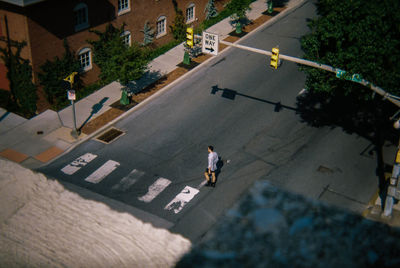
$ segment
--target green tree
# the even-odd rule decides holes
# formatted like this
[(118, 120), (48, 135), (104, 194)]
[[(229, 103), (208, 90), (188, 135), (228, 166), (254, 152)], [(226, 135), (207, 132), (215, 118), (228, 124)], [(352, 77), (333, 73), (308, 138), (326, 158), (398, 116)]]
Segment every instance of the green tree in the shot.
[(140, 31), (144, 34), (144, 37), (142, 45), (145, 46), (146, 46), (152, 43), (154, 38), (155, 31), (154, 30), (150, 25), (148, 21), (146, 21), (144, 25), (144, 29)]
[[(65, 50), (62, 58), (56, 57), (51, 61), (47, 60), (41, 67), (40, 65), (41, 71), (38, 76), (39, 76), (40, 84), (42, 85), (47, 97), (48, 102), (57, 110), (63, 107), (68, 102), (66, 92), (66, 88), (62, 86), (63, 79), (69, 75), (74, 72), (79, 72), (80, 66), (78, 59), (74, 55), (69, 46), (66, 39), (64, 39), (64, 48)], [(75, 76), (74, 83), (74, 88), (77, 89), (81, 88), (82, 82), (79, 75)]]
[(185, 22), (185, 18), (182, 10), (178, 8), (177, 2), (174, 0), (173, 1), (173, 3), (175, 11), (175, 17), (173, 25), (170, 26), (170, 28), (175, 40), (181, 41), (185, 40), (186, 36), (186, 29), (187, 27)]
[[(317, 7), (319, 17), (310, 21), (309, 26), (312, 31), (301, 39), (301, 43), (306, 59), (322, 63), (345, 70), (353, 74), (359, 74), (368, 81), (395, 95), (400, 95), (399, 85), (400, 81), (400, 11), (400, 2), (396, 0), (386, 0), (382, 1), (370, 0), (352, 0), (345, 1), (319, 0)], [(333, 126), (341, 126), (345, 131), (350, 133), (354, 132), (370, 140), (375, 146), (377, 158), (377, 172), (379, 179), (379, 186), (382, 191), (385, 184), (382, 148), (385, 140), (389, 140), (397, 144), (399, 134), (395, 132), (389, 119), (394, 113), (398, 107), (388, 102), (383, 102), (381, 98), (375, 98), (370, 89), (357, 83), (342, 79), (336, 78), (335, 74), (310, 67), (300, 66), (306, 74), (306, 86), (308, 93), (298, 97), (298, 111), (304, 120), (316, 126), (328, 125)]]
[(204, 12), (206, 13), (206, 20), (208, 20), (217, 16), (218, 14), (218, 12), (215, 6), (215, 1), (213, 0), (209, 0), (207, 4), (206, 5)]
[(247, 11), (251, 10), (250, 5), (253, 1), (251, 0), (230, 0), (232, 1), (228, 2), (225, 8), (232, 15), (230, 16), (231, 20), (231, 24), (236, 25), (239, 21), (241, 24), (245, 24), (247, 22), (247, 18), (246, 13)]
[[(331, 0), (320, 0), (317, 6), (319, 17), (309, 22), (311, 33), (306, 35), (300, 40), (306, 59), (323, 63), (354, 73), (359, 74), (365, 79), (393, 94), (400, 95), (400, 52), (400, 11), (400, 2), (396, 0), (377, 1), (373, 0), (356, 0), (339, 2)], [(362, 100), (370, 97), (372, 91), (361, 85), (348, 81), (338, 79), (331, 73), (307, 67), (300, 68), (307, 73), (306, 87), (311, 90), (334, 94), (340, 91), (345, 93), (356, 92)]]
[[(26, 45), (26, 42), (18, 42), (10, 40), (8, 48), (0, 48), (0, 56), (5, 63), (8, 70), (7, 77), (10, 82), (11, 98), (9, 101), (11, 108), (16, 109), (15, 111), (27, 117), (34, 116), (36, 112), (37, 88), (32, 81), (32, 69), (29, 60), (22, 58), (20, 54), (22, 50)], [(11, 47), (16, 48), (14, 53)]]
[(124, 31), (124, 24), (119, 30), (110, 24), (108, 24), (104, 32), (96, 31), (92, 31), (100, 38), (96, 41), (88, 40), (87, 42), (93, 46), (94, 61), (99, 67), (101, 71), (100, 78), (103, 85), (117, 80), (123, 85), (127, 85), (130, 81), (139, 79), (147, 69), (147, 61), (145, 53), (142, 51), (137, 43), (132, 42), (131, 46), (126, 46), (123, 42), (121, 35)]

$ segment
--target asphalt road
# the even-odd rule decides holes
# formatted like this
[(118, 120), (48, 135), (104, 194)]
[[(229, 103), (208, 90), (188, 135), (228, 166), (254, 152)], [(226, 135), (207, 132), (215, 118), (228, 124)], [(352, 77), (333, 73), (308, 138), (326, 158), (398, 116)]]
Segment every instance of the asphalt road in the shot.
[[(206, 233), (249, 187), (256, 180), (265, 179), (287, 190), (361, 213), (378, 186), (375, 171), (376, 163), (373, 157), (364, 153), (370, 146), (369, 142), (360, 137), (346, 134), (340, 129), (320, 128), (309, 127), (296, 112), (296, 97), (304, 86), (305, 77), (296, 64), (284, 62), (278, 70), (270, 69), (268, 57), (237, 49), (229, 49), (195, 71), (184, 80), (166, 91), (161, 95), (115, 124), (115, 128), (122, 130), (124, 134), (110, 144), (105, 144), (94, 139), (87, 141), (54, 162), (39, 170), (52, 177), (84, 187), (122, 202), (156, 216), (153, 220), (162, 219), (170, 223), (170, 230), (195, 241)], [(282, 54), (301, 57), (299, 38), (308, 31), (306, 20), (315, 16), (315, 7), (310, 1), (281, 19), (244, 39), (241, 44), (268, 50), (278, 44)], [(207, 163), (207, 145), (213, 145), (224, 161), (216, 188), (202, 187), (203, 173)], [(77, 158), (89, 153), (85, 159), (94, 158), (79, 169), (64, 168)]]

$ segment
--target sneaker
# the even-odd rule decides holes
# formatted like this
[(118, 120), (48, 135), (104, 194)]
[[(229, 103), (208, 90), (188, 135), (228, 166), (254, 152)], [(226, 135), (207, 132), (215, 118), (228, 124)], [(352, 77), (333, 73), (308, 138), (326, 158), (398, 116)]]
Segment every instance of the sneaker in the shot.
[(215, 188), (215, 184), (217, 183), (213, 182), (215, 183), (211, 183), (211, 187)]
[(204, 185), (207, 186), (211, 186), (213, 184), (209, 181)]

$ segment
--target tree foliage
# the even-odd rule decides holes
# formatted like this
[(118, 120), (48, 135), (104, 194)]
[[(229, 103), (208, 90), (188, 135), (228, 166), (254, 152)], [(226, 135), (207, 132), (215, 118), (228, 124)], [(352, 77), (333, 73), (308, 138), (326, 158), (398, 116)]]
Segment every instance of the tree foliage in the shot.
[[(20, 54), (24, 46), (26, 46), (26, 42), (18, 42), (9, 40), (10, 47), (6, 48), (0, 48), (0, 56), (5, 63), (8, 70), (7, 77), (10, 83), (10, 89), (11, 91), (9, 103), (11, 108), (16, 109), (15, 111), (27, 117), (34, 116), (36, 112), (37, 90), (36, 86), (32, 83), (32, 69), (29, 60), (22, 58)], [(10, 48), (14, 47), (15, 52)]]
[[(47, 97), (47, 99), (52, 106), (57, 110), (62, 107), (66, 103), (68, 102), (66, 92), (66, 88), (62, 86), (63, 79), (69, 75), (74, 72), (79, 72), (80, 66), (78, 59), (74, 56), (74, 52), (70, 48), (66, 40), (64, 40), (64, 46), (65, 52), (61, 58), (55, 57), (52, 62), (48, 60), (40, 67), (41, 71), (38, 76), (39, 76), (40, 84), (42, 85)], [(75, 76), (74, 83), (74, 89), (78, 89), (82, 87), (82, 82), (79, 75)]]
[(121, 36), (124, 31), (124, 24), (119, 30), (110, 24), (108, 24), (105, 31), (101, 32), (96, 30), (92, 31), (100, 38), (96, 41), (88, 40), (87, 42), (93, 46), (93, 56), (94, 62), (98, 65), (101, 71), (100, 78), (102, 83), (105, 84), (118, 80), (122, 85), (127, 85), (130, 81), (139, 79), (147, 69), (147, 62), (145, 53), (141, 50), (139, 45), (133, 41), (130, 47), (125, 45)]
[(150, 25), (148, 21), (146, 21), (144, 25), (144, 29), (140, 31), (144, 34), (144, 37), (142, 45), (145, 46), (146, 46), (152, 43), (154, 38), (155, 32), (155, 31)]
[(251, 0), (232, 0), (226, 4), (225, 8), (232, 15), (230, 16), (233, 24), (235, 24), (240, 21), (240, 22), (248, 20), (247, 19), (246, 12), (250, 10), (251, 10), (250, 5), (253, 1)]
[(181, 41), (185, 40), (186, 36), (186, 29), (187, 27), (185, 21), (185, 17), (182, 10), (179, 8), (178, 7), (177, 2), (174, 0), (173, 1), (175, 12), (175, 17), (173, 25), (170, 26), (170, 28), (175, 40)]
[(208, 3), (207, 3), (204, 11), (206, 15), (206, 20), (208, 20), (217, 16), (218, 14), (218, 12), (215, 6), (215, 0), (209, 0)]
[[(305, 52), (305, 58), (339, 68), (355, 74), (359, 74), (365, 79), (393, 94), (400, 95), (400, 26), (400, 2), (396, 0), (377, 1), (373, 0), (361, 0), (343, 1), (325, 0), (320, 0), (317, 6), (319, 17), (309, 22), (311, 33), (304, 36), (301, 40), (302, 47)], [(337, 79), (334, 74), (324, 71), (308, 67), (301, 67), (307, 74), (306, 86), (309, 90), (327, 92), (333, 94), (341, 91), (347, 94), (355, 91), (362, 100), (371, 97), (371, 90), (363, 86), (353, 82)]]

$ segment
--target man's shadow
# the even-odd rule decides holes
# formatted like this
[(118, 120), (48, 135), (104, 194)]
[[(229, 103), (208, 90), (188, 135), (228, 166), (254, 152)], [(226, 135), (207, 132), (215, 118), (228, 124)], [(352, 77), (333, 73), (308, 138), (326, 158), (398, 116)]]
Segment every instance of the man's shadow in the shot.
[(79, 128), (78, 131), (82, 131), (81, 130), (93, 116), (95, 114), (99, 112), (103, 107), (105, 102), (109, 99), (108, 97), (104, 97), (100, 102), (95, 104), (92, 106), (92, 110), (89, 116), (88, 117), (82, 124)]

